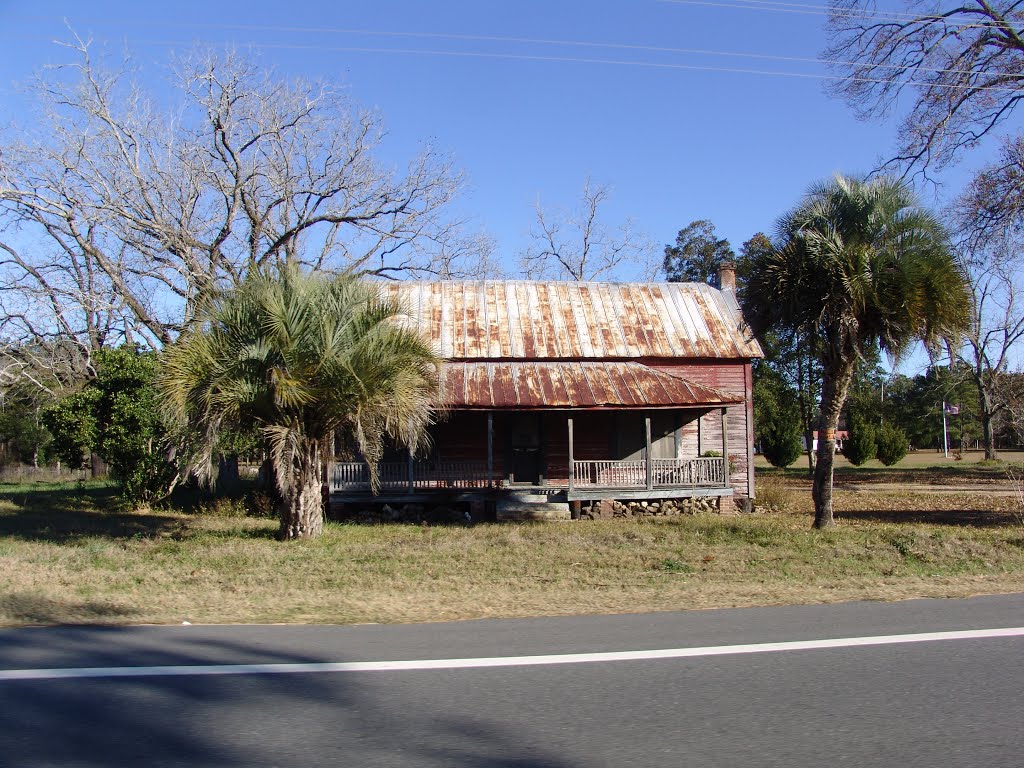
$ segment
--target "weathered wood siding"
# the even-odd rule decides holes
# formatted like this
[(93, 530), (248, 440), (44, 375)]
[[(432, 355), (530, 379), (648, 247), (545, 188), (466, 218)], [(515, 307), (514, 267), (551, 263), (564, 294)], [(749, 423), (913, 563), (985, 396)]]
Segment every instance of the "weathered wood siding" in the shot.
[[(483, 412), (467, 411), (455, 411), (446, 413), (444, 419), (431, 427), (432, 444), (431, 453), (438, 458), (447, 461), (487, 461), (487, 414)], [(493, 421), (494, 434), (493, 439), (494, 450), (493, 454), (494, 470), (499, 477), (504, 475), (504, 421), (501, 414), (495, 414)]]
[[(641, 361), (650, 367), (682, 377), (704, 386), (744, 396), (745, 403), (727, 407), (729, 453), (733, 459), (730, 480), (735, 494), (740, 497), (754, 497), (753, 468), (753, 445), (754, 439), (751, 366), (749, 361), (739, 360), (731, 361), (719, 360), (668, 361), (650, 359)], [(722, 441), (719, 409), (716, 408), (701, 418), (699, 424), (688, 425), (684, 430), (684, 441), (688, 447), (696, 444), (696, 456), (708, 451), (721, 451)]]

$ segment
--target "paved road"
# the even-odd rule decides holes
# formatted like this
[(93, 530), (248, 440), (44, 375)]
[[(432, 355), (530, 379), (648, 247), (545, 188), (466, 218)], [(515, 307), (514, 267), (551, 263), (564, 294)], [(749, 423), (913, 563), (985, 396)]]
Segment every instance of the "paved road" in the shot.
[[(1020, 766), (1024, 761), (1024, 639), (1020, 636), (609, 662), (403, 671), (198, 675), (187, 669), (165, 676), (101, 677), (107, 668), (271, 664), (445, 659), (690, 648), (1024, 626), (1024, 595), (963, 600), (880, 603), (387, 627), (176, 627), (23, 629), (0, 631), (0, 764), (7, 766), (310, 766), (437, 766), (571, 768), (598, 766), (902, 766)], [(11, 670), (101, 668), (79, 679), (10, 680)]]

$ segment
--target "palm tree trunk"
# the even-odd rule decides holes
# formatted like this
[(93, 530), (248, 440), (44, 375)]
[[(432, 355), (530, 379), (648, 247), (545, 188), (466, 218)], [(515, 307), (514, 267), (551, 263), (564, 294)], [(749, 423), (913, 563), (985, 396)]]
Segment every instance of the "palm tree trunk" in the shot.
[[(300, 454), (294, 457), (292, 466), (282, 469), (288, 474), (286, 483), (281, 482), (282, 476), (278, 474), (278, 487), (281, 496), (279, 510), (281, 518), (280, 539), (287, 540), (306, 538), (315, 538), (322, 534), (324, 521), (320, 452), (319, 448), (315, 443), (307, 446)], [(282, 468), (277, 468), (277, 472), (281, 472)]]
[(802, 352), (797, 353), (797, 383), (798, 398), (808, 460), (808, 474), (813, 477), (815, 466), (815, 457), (813, 447), (813, 380), (812, 376), (814, 347), (808, 338), (806, 363)]
[(845, 404), (855, 368), (855, 360), (841, 360), (824, 372), (818, 434), (817, 457), (814, 470), (812, 492), (815, 508), (814, 528), (834, 527), (832, 491), (833, 486), (834, 459), (836, 447), (836, 433), (841, 412)]

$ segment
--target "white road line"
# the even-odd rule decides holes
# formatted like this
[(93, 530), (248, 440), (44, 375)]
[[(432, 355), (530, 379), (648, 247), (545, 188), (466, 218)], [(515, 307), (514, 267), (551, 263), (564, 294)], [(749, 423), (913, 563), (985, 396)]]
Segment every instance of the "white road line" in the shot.
[(139, 666), (130, 667), (54, 668), (0, 670), (0, 682), (31, 680), (227, 675), (411, 671), (463, 669), (674, 659), (698, 657), (904, 644), (941, 641), (1018, 637), (1024, 636), (1024, 627), (1013, 627), (909, 634), (667, 649), (498, 657), (382, 661), (246, 664)]

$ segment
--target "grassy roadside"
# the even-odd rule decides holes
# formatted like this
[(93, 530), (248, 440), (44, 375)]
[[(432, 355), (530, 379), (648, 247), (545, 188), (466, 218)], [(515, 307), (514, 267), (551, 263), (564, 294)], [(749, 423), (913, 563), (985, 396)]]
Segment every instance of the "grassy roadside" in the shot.
[(296, 622), (409, 622), (488, 617), (622, 612), (976, 594), (1024, 590), (1024, 533), (1015, 499), (945, 495), (837, 493), (837, 513), (842, 525), (824, 534), (809, 530), (809, 496), (790, 479), (767, 478), (762, 485), (769, 513), (738, 517), (700, 516), (641, 520), (455, 527), (394, 525), (366, 526), (331, 524), (319, 541), (283, 544), (273, 540), (276, 522), (230, 515), (230, 505), (187, 513), (171, 510), (132, 512), (121, 510), (107, 487), (0, 486), (0, 624)]

